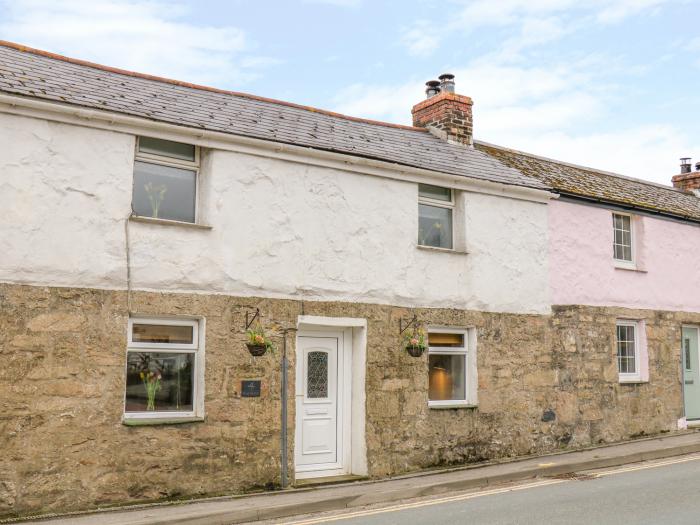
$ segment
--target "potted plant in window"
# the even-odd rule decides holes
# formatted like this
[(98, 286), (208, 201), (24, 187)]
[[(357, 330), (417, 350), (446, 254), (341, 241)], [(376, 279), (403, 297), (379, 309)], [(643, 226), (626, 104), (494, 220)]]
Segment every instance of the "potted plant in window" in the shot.
[(247, 341), (246, 345), (252, 356), (263, 356), (267, 350), (272, 348), (272, 343), (266, 335), (260, 323), (249, 329), (246, 332)]
[(404, 346), (407, 352), (413, 357), (420, 357), (427, 347), (426, 338), (426, 334), (423, 328), (416, 328), (412, 333), (408, 333), (404, 338)]
[(167, 185), (155, 185), (151, 182), (147, 182), (144, 186), (149, 201), (151, 206), (153, 218), (158, 218), (159, 210), (161, 204), (165, 197), (167, 190)]
[(155, 400), (157, 392), (161, 389), (161, 380), (162, 376), (160, 371), (155, 372), (146, 370), (140, 372), (140, 377), (145, 387), (147, 395), (147, 411), (155, 411)]

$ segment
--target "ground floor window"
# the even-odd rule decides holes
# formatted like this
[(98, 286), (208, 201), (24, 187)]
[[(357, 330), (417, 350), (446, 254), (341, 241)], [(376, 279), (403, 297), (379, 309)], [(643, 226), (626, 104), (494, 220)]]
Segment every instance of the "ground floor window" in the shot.
[(648, 380), (648, 357), (646, 345), (645, 322), (636, 320), (618, 320), (616, 323), (616, 357), (618, 373), (620, 382), (638, 382)]
[(200, 341), (200, 321), (188, 319), (145, 319), (131, 318), (129, 321), (126, 369), (125, 417), (193, 417), (198, 411), (197, 400), (200, 396), (201, 382), (201, 370), (203, 358), (203, 345)]
[(473, 330), (459, 330), (439, 328), (430, 328), (428, 332), (429, 398), (429, 406), (434, 407), (440, 407), (466, 405), (476, 405), (476, 352), (475, 335)]

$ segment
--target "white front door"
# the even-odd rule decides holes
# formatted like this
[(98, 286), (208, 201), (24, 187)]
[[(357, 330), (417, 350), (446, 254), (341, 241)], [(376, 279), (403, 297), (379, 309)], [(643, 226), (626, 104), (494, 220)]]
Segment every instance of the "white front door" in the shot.
[(346, 390), (349, 386), (345, 378), (346, 368), (344, 349), (343, 333), (326, 332), (302, 333), (297, 339), (296, 435), (295, 454), (295, 469), (297, 479), (338, 475), (346, 473), (345, 440), (345, 430), (344, 425), (349, 408), (345, 407), (348, 396)]

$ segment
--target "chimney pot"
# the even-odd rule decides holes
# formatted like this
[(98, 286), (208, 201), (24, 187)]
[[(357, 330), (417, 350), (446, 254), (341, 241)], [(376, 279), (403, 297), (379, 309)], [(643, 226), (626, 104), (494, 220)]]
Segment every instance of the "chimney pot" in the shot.
[(440, 93), (441, 90), (440, 86), (440, 82), (436, 80), (433, 80), (426, 82), (426, 88), (425, 92), (426, 94), (426, 98), (430, 98)]
[(441, 91), (451, 93), (455, 93), (455, 83), (454, 81), (455, 75), (448, 73), (444, 73), (438, 77), (440, 83)]
[(426, 83), (426, 93), (427, 99), (420, 102), (412, 108), (413, 126), (426, 128), (435, 135), (448, 142), (470, 146), (473, 146), (473, 129), (472, 100), (468, 97), (454, 93), (454, 75), (447, 73), (439, 76), (440, 81), (432, 80)]
[(691, 165), (690, 158), (684, 157), (686, 158), (681, 158), (681, 174), (691, 173)]
[(700, 196), (700, 161), (695, 164), (696, 171), (692, 172), (691, 158), (685, 157), (680, 159), (681, 161), (681, 173), (672, 177), (673, 186), (684, 191), (693, 192)]

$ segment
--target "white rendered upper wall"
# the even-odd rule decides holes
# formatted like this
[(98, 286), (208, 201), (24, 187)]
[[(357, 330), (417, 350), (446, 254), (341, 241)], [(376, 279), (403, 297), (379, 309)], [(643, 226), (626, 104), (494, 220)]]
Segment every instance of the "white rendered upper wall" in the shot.
[[(128, 222), (132, 288), (333, 301), (355, 301), (412, 306), (450, 307), (491, 311), (545, 313), (549, 311), (547, 206), (543, 203), (466, 191), (456, 193), (462, 201), (467, 254), (439, 252), (417, 248), (418, 212), (418, 184), (274, 158), (220, 150), (205, 150), (200, 177), (199, 221), (212, 226), (211, 230)], [(0, 113), (0, 185), (4, 206), (0, 227), (0, 282), (126, 289), (126, 220), (130, 216), (135, 139), (133, 135)]]

